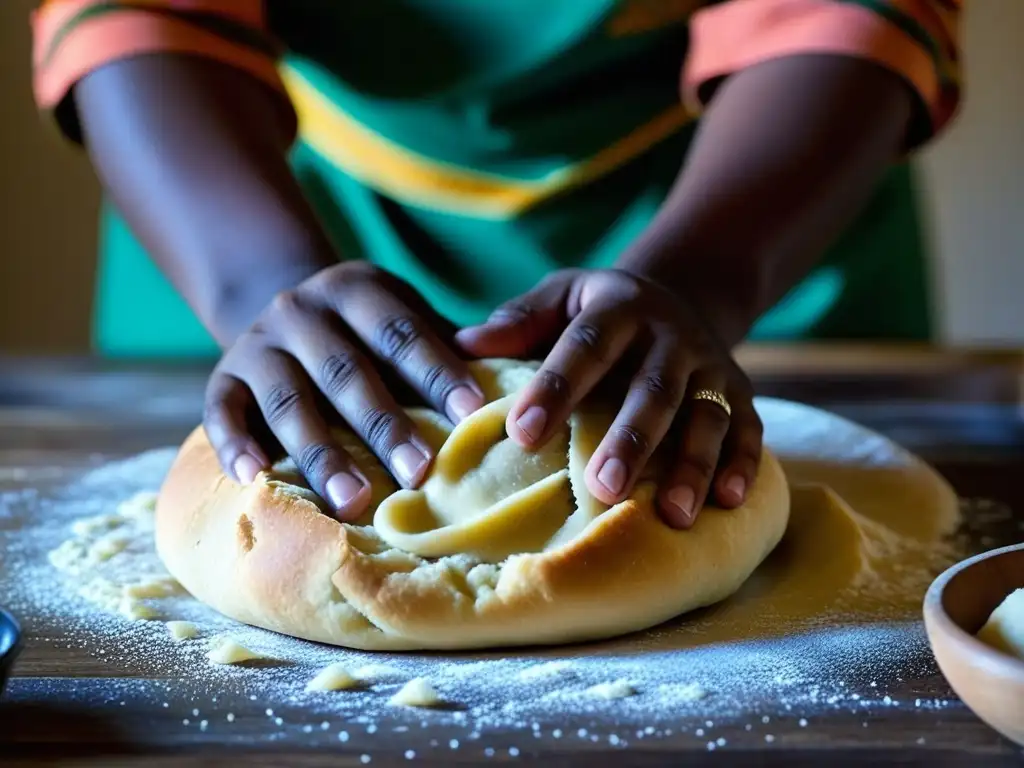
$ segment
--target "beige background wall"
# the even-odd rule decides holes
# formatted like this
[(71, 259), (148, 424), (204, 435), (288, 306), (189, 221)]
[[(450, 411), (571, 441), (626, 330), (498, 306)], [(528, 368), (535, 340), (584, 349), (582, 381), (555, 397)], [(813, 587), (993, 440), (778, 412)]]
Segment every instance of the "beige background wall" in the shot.
[[(926, 206), (940, 263), (938, 276), (944, 308), (944, 337), (953, 342), (1024, 343), (1024, 127), (1024, 47), (1020, 43), (1024, 28), (1024, 0), (967, 0), (966, 43), (968, 99), (958, 125), (924, 156), (923, 166), (928, 184)], [(60, 143), (50, 129), (44, 128), (32, 104), (30, 86), (30, 42), (26, 19), (35, 0), (0, 0), (0, 94), (3, 100), (3, 118), (0, 122), (0, 257), (0, 351), (80, 351), (86, 349), (94, 263), (97, 187), (82, 157)]]

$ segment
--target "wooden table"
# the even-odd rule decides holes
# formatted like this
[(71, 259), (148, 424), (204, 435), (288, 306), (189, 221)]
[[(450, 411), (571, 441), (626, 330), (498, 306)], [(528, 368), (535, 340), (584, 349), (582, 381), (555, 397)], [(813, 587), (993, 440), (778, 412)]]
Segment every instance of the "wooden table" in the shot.
[[(966, 497), (987, 496), (1009, 505), (1019, 517), (993, 533), (992, 544), (1019, 540), (1024, 502), (1024, 421), (1019, 407), (1024, 356), (1013, 352), (938, 352), (922, 349), (761, 348), (746, 350), (740, 356), (763, 392), (821, 405), (884, 432), (929, 459)], [(373, 766), (407, 764), (404, 754), (385, 738), (351, 747), (313, 734), (278, 745), (254, 745), (266, 719), (261, 705), (240, 699), (229, 704), (236, 717), (233, 729), (182, 729), (181, 718), (192, 706), (184, 695), (162, 694), (167, 706), (143, 692), (107, 696), (112, 680), (132, 677), (132, 670), (79, 651), (68, 652), (51, 630), (44, 641), (33, 616), (23, 616), (27, 642), (0, 710), (0, 764), (202, 765), (222, 762), (245, 765), (361, 765), (360, 756), (372, 747)], [(415, 760), (433, 766), (526, 760), (550, 766), (718, 764), (742, 765), (907, 764), (991, 766), (1024, 765), (1021, 750), (995, 734), (957, 701), (938, 711), (895, 709), (882, 713), (830, 716), (808, 730), (783, 717), (778, 720), (773, 744), (745, 732), (741, 722), (719, 728), (716, 733), (728, 736), (729, 749), (711, 752), (692, 739), (638, 741), (626, 749), (543, 738), (523, 742), (520, 755), (429, 749), (426, 733)], [(81, 467), (93, 453), (116, 457), (180, 441), (199, 416), (204, 366), (118, 366), (86, 360), (0, 360), (0, 467)], [(954, 698), (930, 658), (922, 658), (919, 676), (885, 683), (902, 697)]]

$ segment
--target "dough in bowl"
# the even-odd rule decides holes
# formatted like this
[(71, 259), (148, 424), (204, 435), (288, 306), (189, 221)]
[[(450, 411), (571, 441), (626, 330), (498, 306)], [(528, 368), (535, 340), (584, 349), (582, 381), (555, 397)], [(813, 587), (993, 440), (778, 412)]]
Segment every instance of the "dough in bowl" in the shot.
[(156, 514), (156, 544), (166, 567), (195, 597), (232, 619), (300, 638), (366, 650), (461, 649), (570, 642), (606, 638), (646, 628), (689, 611), (718, 602), (736, 591), (783, 537), (789, 514), (789, 490), (779, 462), (767, 450), (745, 505), (734, 510), (706, 508), (690, 531), (674, 531), (662, 523), (653, 509), (654, 485), (647, 476), (638, 483), (630, 499), (609, 508), (588, 493), (583, 479), (586, 464), (613, 419), (615, 408), (599, 402), (586, 402), (543, 449), (526, 453), (506, 436), (503, 423), (517, 393), (537, 367), (520, 361), (492, 360), (472, 364), (489, 403), (454, 429), (443, 417), (422, 408), (408, 411), (439, 452), (428, 479), (418, 490), (402, 490), (352, 433), (338, 433), (374, 486), (372, 508), (354, 524), (341, 524), (323, 512), (321, 500), (303, 485), (294, 465), (284, 462), (242, 487), (225, 476), (201, 427), (183, 445), (162, 487)]

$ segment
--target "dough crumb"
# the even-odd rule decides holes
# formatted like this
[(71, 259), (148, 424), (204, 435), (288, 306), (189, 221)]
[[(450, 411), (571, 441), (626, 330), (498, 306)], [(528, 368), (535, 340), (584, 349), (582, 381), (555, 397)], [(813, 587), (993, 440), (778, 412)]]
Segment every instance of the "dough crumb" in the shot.
[(182, 641), (195, 638), (199, 635), (199, 630), (197, 626), (191, 622), (176, 620), (165, 622), (170, 635), (175, 641)]
[(48, 553), (48, 559), (52, 566), (60, 571), (71, 574), (78, 574), (84, 565), (88, 554), (86, 547), (81, 541), (74, 539), (69, 539), (53, 550)]
[(130, 544), (130, 540), (127, 536), (115, 535), (111, 535), (100, 539), (89, 548), (88, 557), (91, 562), (102, 562), (110, 559), (127, 548)]
[(118, 514), (122, 517), (127, 518), (144, 519), (152, 515), (155, 511), (158, 493), (150, 491), (144, 491), (136, 494), (130, 498), (120, 503), (117, 509)]
[(155, 577), (123, 586), (123, 593), (126, 597), (137, 598), (162, 598), (172, 596), (181, 592), (180, 584), (173, 577)]
[(1024, 587), (1009, 594), (992, 613), (977, 635), (978, 639), (995, 649), (1024, 660)]
[(207, 656), (208, 660), (215, 664), (228, 665), (242, 663), (247, 661), (267, 659), (267, 657), (250, 650), (231, 639), (225, 639), (210, 651)]
[(681, 700), (687, 702), (695, 702), (705, 699), (709, 694), (707, 690), (698, 683), (689, 683), (679, 687), (674, 694)]
[(94, 536), (100, 533), (105, 533), (122, 524), (122, 518), (115, 515), (100, 515), (81, 519), (74, 521), (71, 526), (71, 530), (74, 535), (79, 537), (86, 538)]
[(424, 677), (409, 680), (390, 700), (391, 705), (411, 707), (431, 707), (439, 705), (442, 701), (438, 693)]
[(320, 671), (306, 686), (306, 691), (332, 691), (347, 690), (361, 685), (361, 680), (349, 673), (341, 662), (331, 664)]
[(151, 620), (157, 617), (156, 611), (152, 608), (137, 600), (130, 597), (123, 597), (118, 606), (118, 612), (123, 616), (133, 621), (140, 620)]
[(610, 700), (625, 698), (632, 696), (636, 694), (636, 689), (625, 680), (620, 680), (598, 684), (587, 689), (587, 694), (594, 697)]

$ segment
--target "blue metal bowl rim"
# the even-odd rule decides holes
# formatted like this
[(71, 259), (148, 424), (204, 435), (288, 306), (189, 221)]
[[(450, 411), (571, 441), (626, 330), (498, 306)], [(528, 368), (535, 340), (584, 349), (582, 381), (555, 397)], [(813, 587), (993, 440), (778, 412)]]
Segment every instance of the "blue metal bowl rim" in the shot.
[(20, 624), (10, 612), (0, 606), (0, 627), (7, 625), (11, 631), (10, 633), (13, 638), (12, 642), (6, 647), (0, 646), (0, 665), (4, 665), (16, 655), (20, 649), (21, 645), (22, 633)]

